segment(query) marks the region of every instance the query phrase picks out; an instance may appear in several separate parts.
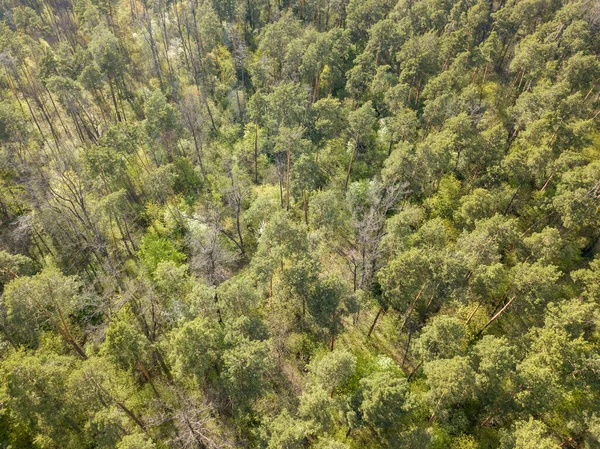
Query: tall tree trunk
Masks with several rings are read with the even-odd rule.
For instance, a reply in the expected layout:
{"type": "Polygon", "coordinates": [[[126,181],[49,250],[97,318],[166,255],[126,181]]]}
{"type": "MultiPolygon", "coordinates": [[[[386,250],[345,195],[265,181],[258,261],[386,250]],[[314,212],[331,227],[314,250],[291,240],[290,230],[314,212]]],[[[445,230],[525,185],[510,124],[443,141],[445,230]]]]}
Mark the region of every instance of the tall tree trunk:
{"type": "Polygon", "coordinates": [[[370,337],[374,329],[379,318],[383,311],[383,306],[380,306],[380,307],[370,328],[368,332],[367,337],[368,338],[370,337]]]}
{"type": "Polygon", "coordinates": [[[254,149],[254,171],[255,183],[258,184],[258,123],[255,119],[255,128],[254,149]]]}
{"type": "Polygon", "coordinates": [[[359,140],[359,135],[357,135],[355,139],[355,144],[352,152],[351,157],[348,168],[344,186],[344,192],[347,192],[347,189],[351,172],[352,167],[356,151],[358,146],[359,140]]]}
{"type": "Polygon", "coordinates": [[[477,335],[481,335],[485,329],[501,316],[502,313],[507,310],[507,309],[512,303],[516,297],[516,295],[515,295],[508,301],[506,305],[491,318],[483,327],[478,333],[477,335]]]}
{"type": "Polygon", "coordinates": [[[303,195],[303,203],[304,215],[305,223],[308,227],[309,224],[308,217],[308,207],[306,190],[304,190],[303,195]]]}
{"type": "Polygon", "coordinates": [[[289,148],[288,147],[287,154],[286,175],[286,210],[289,210],[290,202],[290,174],[291,156],[291,152],[289,148]]]}

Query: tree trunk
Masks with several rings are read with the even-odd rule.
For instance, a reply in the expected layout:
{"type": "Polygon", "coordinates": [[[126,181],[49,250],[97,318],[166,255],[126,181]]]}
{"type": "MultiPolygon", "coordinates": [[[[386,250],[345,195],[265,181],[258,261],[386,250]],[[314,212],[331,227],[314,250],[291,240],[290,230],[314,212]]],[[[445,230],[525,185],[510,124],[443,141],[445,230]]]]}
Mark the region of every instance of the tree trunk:
{"type": "Polygon", "coordinates": [[[147,431],[145,425],[141,422],[139,418],[136,417],[134,413],[130,410],[121,402],[114,398],[112,394],[109,392],[97,382],[95,378],[92,377],[91,380],[94,385],[101,391],[109,397],[125,414],[131,418],[140,429],[147,435],[147,431]]]}
{"type": "Polygon", "coordinates": [[[470,321],[471,321],[475,314],[479,309],[482,304],[482,300],[480,300],[477,305],[476,307],[470,314],[464,325],[465,325],[465,327],[469,325],[470,321]]]}
{"type": "Polygon", "coordinates": [[[258,123],[259,122],[255,121],[255,128],[254,149],[254,171],[255,183],[258,184],[258,123]]]}
{"type": "Polygon", "coordinates": [[[401,364],[401,368],[403,368],[408,354],[412,337],[413,333],[412,331],[409,331],[407,343],[405,349],[402,360],[401,364]]]}
{"type": "Polygon", "coordinates": [[[308,207],[306,191],[304,191],[303,194],[303,205],[304,213],[305,223],[308,227],[309,224],[308,219],[308,207]]]}
{"type": "Polygon", "coordinates": [[[402,332],[405,326],[412,315],[416,307],[416,305],[424,289],[425,285],[423,285],[416,296],[411,305],[404,319],[400,329],[400,332],[402,332]]]}
{"type": "Polygon", "coordinates": [[[423,364],[423,360],[421,360],[417,365],[411,372],[407,378],[407,382],[408,380],[409,382],[412,377],[421,366],[423,364]]]}
{"type": "Polygon", "coordinates": [[[374,329],[379,318],[383,311],[383,306],[380,306],[380,307],[370,328],[368,332],[367,337],[368,338],[370,337],[374,329]]]}
{"type": "Polygon", "coordinates": [[[516,297],[516,295],[511,298],[503,308],[492,317],[478,333],[477,335],[481,335],[482,332],[491,324],[509,307],[516,297]]]}
{"type": "Polygon", "coordinates": [[[291,152],[289,148],[288,148],[287,152],[287,156],[286,181],[286,210],[289,210],[290,202],[290,174],[291,156],[291,152]]]}
{"type": "Polygon", "coordinates": [[[344,186],[344,191],[346,194],[348,185],[352,167],[356,151],[357,151],[358,144],[359,140],[358,134],[355,140],[355,144],[352,152],[351,157],[348,168],[344,186]]]}

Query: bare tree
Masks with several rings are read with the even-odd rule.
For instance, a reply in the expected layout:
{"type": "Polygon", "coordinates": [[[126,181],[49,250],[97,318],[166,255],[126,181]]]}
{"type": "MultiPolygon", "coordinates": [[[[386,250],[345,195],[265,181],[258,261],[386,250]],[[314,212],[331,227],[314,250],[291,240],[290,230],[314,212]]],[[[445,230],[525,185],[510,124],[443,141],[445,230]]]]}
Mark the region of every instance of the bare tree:
{"type": "Polygon", "coordinates": [[[232,266],[237,261],[238,257],[232,249],[228,246],[224,240],[225,238],[232,239],[223,229],[221,223],[221,215],[219,211],[213,209],[204,211],[203,215],[197,214],[192,217],[188,217],[188,226],[189,230],[187,238],[187,242],[191,253],[191,261],[190,265],[191,269],[204,278],[205,278],[209,285],[217,286],[230,277],[232,273],[232,266]]]}
{"type": "Polygon", "coordinates": [[[352,259],[360,268],[360,278],[358,287],[364,290],[369,290],[376,272],[378,259],[380,252],[380,243],[385,231],[384,227],[387,214],[396,207],[399,199],[408,192],[408,182],[397,182],[385,184],[376,180],[369,183],[369,207],[353,207],[352,214],[356,243],[348,253],[352,259]]]}
{"type": "Polygon", "coordinates": [[[234,447],[229,438],[222,433],[223,426],[214,417],[216,412],[211,405],[205,399],[196,397],[178,392],[179,406],[173,413],[174,423],[177,428],[176,434],[172,439],[173,447],[205,449],[226,449],[234,447]]]}

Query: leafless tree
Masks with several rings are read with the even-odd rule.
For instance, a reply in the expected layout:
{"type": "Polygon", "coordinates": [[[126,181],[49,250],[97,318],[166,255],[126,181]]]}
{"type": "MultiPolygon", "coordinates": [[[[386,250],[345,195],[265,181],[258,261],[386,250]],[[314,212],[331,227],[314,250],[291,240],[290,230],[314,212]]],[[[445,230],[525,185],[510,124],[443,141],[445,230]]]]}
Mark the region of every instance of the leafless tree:
{"type": "Polygon", "coordinates": [[[353,223],[356,239],[356,243],[348,253],[356,265],[357,261],[360,268],[360,279],[357,287],[366,290],[370,289],[377,267],[378,257],[380,253],[380,243],[385,231],[384,226],[387,214],[397,206],[399,199],[408,192],[408,182],[397,182],[384,184],[376,180],[370,182],[369,190],[370,204],[369,208],[356,208],[352,211],[353,223]]]}
{"type": "Polygon", "coordinates": [[[187,238],[187,243],[190,249],[191,257],[190,265],[191,269],[201,276],[205,278],[209,285],[217,286],[230,277],[232,273],[232,266],[238,258],[234,251],[228,246],[224,240],[231,237],[226,235],[221,224],[220,212],[215,209],[210,210],[204,210],[202,215],[198,214],[188,218],[189,230],[187,238]]]}

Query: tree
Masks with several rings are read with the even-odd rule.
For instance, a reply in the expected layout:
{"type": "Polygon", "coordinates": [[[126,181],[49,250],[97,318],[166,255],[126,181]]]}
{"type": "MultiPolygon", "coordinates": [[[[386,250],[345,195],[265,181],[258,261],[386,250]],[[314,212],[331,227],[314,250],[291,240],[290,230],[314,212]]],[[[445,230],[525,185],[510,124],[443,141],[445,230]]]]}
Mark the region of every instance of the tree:
{"type": "Polygon", "coordinates": [[[152,275],[161,262],[168,261],[181,264],[185,259],[185,255],[177,250],[175,246],[172,242],[155,234],[147,234],[144,238],[140,247],[139,254],[142,264],[148,271],[152,275]]]}
{"type": "Polygon", "coordinates": [[[370,101],[364,104],[358,109],[352,112],[348,115],[349,127],[353,142],[349,145],[352,149],[352,151],[344,185],[344,191],[347,191],[353,164],[359,150],[359,144],[361,144],[372,131],[372,129],[375,123],[375,112],[370,101]]]}
{"type": "Polygon", "coordinates": [[[406,420],[406,416],[414,406],[414,401],[408,390],[408,384],[405,379],[396,377],[395,373],[388,371],[381,371],[360,380],[363,398],[360,408],[360,412],[364,421],[375,428],[380,433],[385,435],[394,433],[394,429],[398,429],[400,423],[406,420]]]}
{"type": "Polygon", "coordinates": [[[295,419],[291,416],[287,410],[285,410],[268,424],[268,431],[270,435],[267,447],[270,449],[280,448],[289,449],[300,449],[305,446],[306,432],[303,422],[295,419]]]}
{"type": "Polygon", "coordinates": [[[578,284],[579,288],[583,290],[584,297],[589,300],[597,300],[600,296],[600,290],[593,281],[595,277],[600,270],[600,263],[599,259],[595,259],[589,263],[589,268],[572,271],[572,276],[578,284]]]}
{"type": "Polygon", "coordinates": [[[250,409],[253,401],[269,390],[267,377],[272,366],[269,356],[269,343],[265,341],[250,341],[243,339],[233,347],[223,352],[223,370],[221,375],[228,395],[239,412],[250,409]]]}
{"type": "Polygon", "coordinates": [[[540,448],[547,449],[555,449],[560,447],[556,440],[549,435],[548,434],[547,427],[541,422],[530,417],[528,421],[520,421],[516,423],[514,433],[505,435],[502,441],[502,447],[507,448],[524,449],[533,445],[540,448]]]}
{"type": "Polygon", "coordinates": [[[227,243],[226,239],[232,240],[222,227],[219,212],[211,208],[206,214],[201,217],[197,214],[186,220],[188,232],[186,236],[191,255],[190,264],[192,271],[203,277],[210,286],[217,286],[224,281],[229,278],[231,267],[239,257],[239,246],[234,249],[227,243]]]}
{"type": "MultiPolygon", "coordinates": [[[[177,143],[177,136],[180,131],[180,117],[179,113],[175,107],[167,102],[166,98],[159,90],[155,90],[146,101],[145,106],[145,116],[146,114],[145,128],[147,135],[152,142],[160,140],[165,151],[167,162],[173,162],[173,156],[174,148],[177,143]]],[[[157,166],[162,165],[162,158],[155,154],[153,154],[154,159],[157,166]]]]}
{"type": "Polygon", "coordinates": [[[356,359],[350,352],[343,350],[335,350],[325,355],[317,361],[311,363],[310,370],[314,377],[316,383],[319,385],[332,396],[342,388],[355,371],[356,365],[356,359]]]}
{"type": "Polygon", "coordinates": [[[188,378],[192,379],[200,386],[204,385],[207,381],[220,373],[221,367],[222,344],[220,332],[204,318],[200,317],[188,322],[171,332],[172,343],[169,355],[173,368],[173,373],[180,378],[184,379],[188,378]]]}
{"type": "Polygon", "coordinates": [[[456,356],[452,358],[434,360],[424,364],[423,367],[429,389],[426,396],[427,401],[430,407],[431,414],[430,421],[436,419],[444,421],[450,418],[450,408],[467,401],[475,397],[476,387],[474,380],[475,374],[469,363],[468,358],[463,356],[456,356]]]}
{"type": "Polygon", "coordinates": [[[371,289],[371,284],[379,267],[377,263],[379,255],[380,244],[384,234],[386,216],[396,205],[402,195],[407,193],[407,185],[403,182],[394,182],[384,183],[377,180],[368,182],[357,182],[352,184],[346,196],[351,212],[356,242],[355,249],[358,253],[355,257],[360,263],[360,280],[358,286],[367,290],[371,289]]]}
{"type": "Polygon", "coordinates": [[[153,449],[157,446],[152,442],[152,440],[145,435],[138,433],[130,435],[125,436],[117,443],[117,449],[153,449]]]}
{"type": "Polygon", "coordinates": [[[506,337],[498,337],[486,335],[472,348],[471,357],[471,362],[476,374],[475,379],[483,413],[481,422],[492,422],[496,420],[500,420],[509,415],[515,406],[513,398],[513,389],[517,379],[515,375],[516,371],[516,349],[511,345],[506,337]]]}
{"type": "Polygon", "coordinates": [[[458,320],[452,317],[438,315],[431,320],[423,329],[416,343],[416,348],[425,361],[431,361],[439,359],[450,359],[464,354],[466,342],[466,333],[463,324],[458,320]]]}
{"type": "Polygon", "coordinates": [[[55,444],[64,447],[76,447],[84,444],[84,438],[81,417],[76,410],[74,398],[69,398],[67,394],[69,372],[76,362],[72,357],[41,353],[33,355],[26,355],[24,351],[14,351],[2,364],[2,376],[3,400],[10,408],[12,416],[34,437],[48,444],[55,444]]]}
{"type": "Polygon", "coordinates": [[[129,370],[141,363],[147,350],[147,342],[144,337],[123,318],[117,318],[112,321],[106,331],[105,338],[101,352],[118,367],[122,369],[129,370]]]}
{"type": "Polygon", "coordinates": [[[48,328],[59,333],[63,338],[82,359],[86,359],[87,355],[78,340],[77,327],[71,322],[71,318],[84,310],[86,297],[79,295],[80,282],[72,277],[65,277],[57,268],[49,267],[34,276],[30,277],[21,277],[10,282],[5,288],[3,298],[7,311],[7,329],[16,343],[34,347],[38,345],[40,336],[44,329],[48,328]]]}
{"type": "Polygon", "coordinates": [[[330,96],[318,100],[311,105],[311,110],[314,115],[315,139],[316,143],[320,143],[326,141],[335,137],[342,133],[346,126],[346,120],[342,103],[336,98],[330,96]]]}
{"type": "Polygon", "coordinates": [[[345,285],[337,279],[333,278],[327,278],[318,281],[312,294],[308,298],[307,305],[310,313],[319,326],[326,328],[329,332],[329,346],[332,351],[334,348],[335,335],[340,332],[342,311],[340,311],[340,307],[345,295],[345,285]]]}
{"type": "Polygon", "coordinates": [[[308,429],[311,433],[315,434],[324,430],[329,431],[334,428],[335,422],[335,413],[340,410],[336,406],[335,399],[331,397],[331,394],[322,387],[318,385],[313,385],[305,391],[300,398],[299,412],[299,416],[305,420],[308,429]]]}
{"type": "Polygon", "coordinates": [[[33,274],[34,268],[34,264],[32,260],[26,256],[19,254],[11,254],[5,251],[0,251],[0,286],[4,287],[10,281],[24,275],[29,275],[33,274]]]}
{"type": "Polygon", "coordinates": [[[342,443],[331,438],[323,438],[318,441],[316,446],[315,447],[319,449],[346,449],[349,447],[344,443],[342,443]]]}

